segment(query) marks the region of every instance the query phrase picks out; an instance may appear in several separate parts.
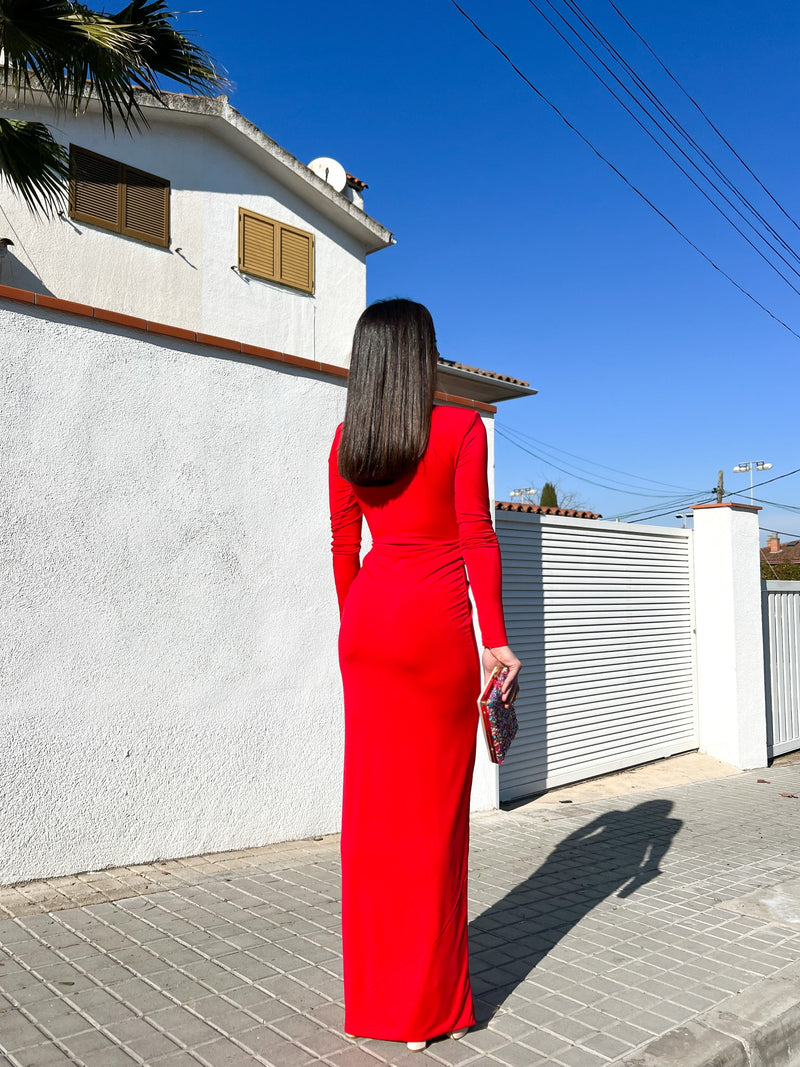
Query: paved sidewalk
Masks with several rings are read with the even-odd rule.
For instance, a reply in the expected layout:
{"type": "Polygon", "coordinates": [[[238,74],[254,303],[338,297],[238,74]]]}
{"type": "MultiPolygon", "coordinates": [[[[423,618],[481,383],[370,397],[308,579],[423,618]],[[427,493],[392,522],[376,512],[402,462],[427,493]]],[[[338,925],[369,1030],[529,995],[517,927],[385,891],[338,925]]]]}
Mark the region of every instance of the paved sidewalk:
{"type": "Polygon", "coordinates": [[[471,858],[471,963],[480,1023],[463,1041],[437,1040],[421,1055],[387,1042],[343,1038],[337,837],[63,879],[0,892],[0,1002],[0,1064],[16,1067],[133,1067],[252,1067],[255,1063],[273,1067],[468,1064],[496,1067],[592,1067],[606,1063],[697,1065],[800,1063],[794,1024],[800,1016],[800,799],[780,795],[800,792],[800,764],[780,764],[767,770],[566,803],[559,791],[536,803],[474,817],[471,858]],[[779,1049],[765,1059],[754,1033],[779,1049]],[[794,1040],[798,1059],[785,1053],[794,1040]]]}

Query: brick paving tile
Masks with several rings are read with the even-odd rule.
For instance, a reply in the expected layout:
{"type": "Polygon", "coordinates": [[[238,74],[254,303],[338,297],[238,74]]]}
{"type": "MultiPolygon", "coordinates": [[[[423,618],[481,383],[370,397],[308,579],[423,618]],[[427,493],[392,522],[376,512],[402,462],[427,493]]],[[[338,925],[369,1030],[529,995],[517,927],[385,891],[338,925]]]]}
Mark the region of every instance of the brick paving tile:
{"type": "MultiPolygon", "coordinates": [[[[376,1067],[379,1062],[387,1062],[360,1047],[354,1046],[346,1049],[340,1053],[327,1057],[327,1062],[336,1067],[376,1067]]],[[[397,1067],[406,1067],[409,1061],[407,1057],[412,1056],[414,1064],[420,1067],[420,1054],[412,1053],[408,1054],[406,1049],[406,1055],[401,1054],[397,1056],[396,1061],[397,1067]]]]}
{"type": "MultiPolygon", "coordinates": [[[[174,1005],[148,1013],[143,1019],[149,1024],[181,1046],[190,1046],[199,1045],[217,1039],[220,1035],[220,1028],[207,1022],[197,1014],[197,1002],[193,1002],[191,1011],[180,1005],[174,1005]]],[[[253,1025],[254,1020],[248,1018],[248,1025],[253,1025]]]]}
{"type": "Polygon", "coordinates": [[[508,1043],[508,1039],[501,1034],[484,1027],[483,1029],[473,1029],[462,1039],[463,1043],[481,1053],[490,1053],[494,1050],[503,1046],[508,1043]]]}
{"type": "MultiPolygon", "coordinates": [[[[193,1049],[193,1054],[204,1067],[254,1067],[254,1064],[266,1064],[270,1067],[282,1067],[282,1065],[263,1057],[254,1058],[252,1051],[246,1051],[226,1039],[222,1038],[193,1049]]],[[[293,1061],[286,1063],[285,1067],[298,1067],[308,1061],[308,1057],[298,1051],[293,1057],[293,1061]]]]}
{"type": "Polygon", "coordinates": [[[800,790],[800,765],[770,768],[771,787],[754,785],[757,772],[556,809],[551,805],[477,815],[473,820],[470,894],[471,944],[477,1015],[482,1025],[460,1042],[436,1041],[420,1056],[395,1043],[363,1040],[354,1045],[344,1039],[338,901],[338,839],[304,842],[97,872],[0,890],[0,1067],[16,1042],[13,1067],[48,1067],[69,1061],[96,1067],[135,1063],[155,1067],[235,1067],[254,1064],[295,1067],[317,1062],[333,1067],[488,1064],[510,1067],[585,1067],[612,1061],[794,963],[800,954],[800,932],[736,912],[737,901],[754,890],[800,877],[800,827],[775,816],[778,793],[800,790]],[[653,842],[665,847],[658,879],[637,882],[630,896],[619,896],[653,842]],[[593,823],[592,837],[580,832],[593,823]]]}
{"type": "Polygon", "coordinates": [[[191,1053],[184,1051],[180,1051],[175,1053],[171,1053],[165,1056],[158,1056],[154,1057],[148,1063],[148,1067],[198,1067],[198,1061],[191,1053]]]}
{"type": "Polygon", "coordinates": [[[584,1040],[581,1046],[593,1051],[610,1060],[621,1057],[631,1050],[631,1046],[618,1038],[612,1036],[606,1032],[600,1032],[584,1040]]]}
{"type": "Polygon", "coordinates": [[[444,1064],[448,1067],[460,1067],[460,1065],[471,1064],[478,1058],[482,1058],[483,1054],[468,1046],[464,1045],[463,1041],[445,1040],[432,1043],[428,1048],[429,1057],[440,1063],[444,1064]]]}
{"type": "MultiPolygon", "coordinates": [[[[537,1054],[535,1049],[533,1057],[531,1048],[516,1044],[512,1044],[506,1046],[492,1054],[492,1058],[508,1067],[531,1067],[531,1064],[537,1064],[537,1054]]],[[[540,1055],[539,1062],[548,1062],[546,1058],[540,1055]]]]}
{"type": "Polygon", "coordinates": [[[565,1040],[572,1042],[581,1042],[597,1033],[597,1028],[586,1024],[573,1017],[561,1017],[547,1024],[547,1030],[565,1040]]]}
{"type": "MultiPolygon", "coordinates": [[[[65,1037],[74,1035],[91,1029],[91,1024],[74,1010],[69,1003],[54,997],[50,1002],[44,1005],[37,1006],[36,1013],[37,1026],[47,1033],[48,1039],[58,1041],[65,1037]]],[[[4,1032],[3,1017],[0,1014],[0,1045],[4,1044],[1,1036],[4,1032]]]]}
{"type": "Polygon", "coordinates": [[[523,1043],[527,1049],[531,1049],[541,1056],[554,1056],[558,1051],[568,1047],[570,1043],[560,1036],[542,1029],[536,1030],[527,1035],[523,1043]]]}
{"type": "Polygon", "coordinates": [[[589,1049],[573,1046],[572,1048],[566,1049],[559,1052],[555,1058],[557,1063],[566,1067],[597,1067],[608,1062],[603,1056],[589,1049]]]}
{"type": "Polygon", "coordinates": [[[2,1024],[2,1031],[0,1031],[0,1051],[7,1054],[22,1049],[40,1044],[45,1038],[41,1030],[17,1009],[5,1010],[0,1017],[2,1024]]]}
{"type": "Polygon", "coordinates": [[[6,1063],[10,1067],[61,1067],[67,1065],[74,1067],[74,1059],[51,1043],[46,1045],[40,1045],[14,1053],[14,1060],[7,1059],[0,1055],[0,1067],[5,1067],[6,1063]]]}

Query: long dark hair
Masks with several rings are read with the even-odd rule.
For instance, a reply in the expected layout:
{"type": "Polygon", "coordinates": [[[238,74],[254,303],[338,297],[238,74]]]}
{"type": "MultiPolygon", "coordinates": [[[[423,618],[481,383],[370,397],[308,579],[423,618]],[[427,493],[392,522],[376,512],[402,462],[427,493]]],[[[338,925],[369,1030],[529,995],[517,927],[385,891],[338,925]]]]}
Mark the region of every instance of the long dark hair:
{"type": "Polygon", "coordinates": [[[390,484],[414,468],[427,449],[435,388],[437,352],[433,321],[429,311],[421,304],[405,299],[390,299],[371,304],[359,318],[354,335],[344,422],[338,453],[338,465],[341,476],[355,485],[369,486],[390,484]]]}

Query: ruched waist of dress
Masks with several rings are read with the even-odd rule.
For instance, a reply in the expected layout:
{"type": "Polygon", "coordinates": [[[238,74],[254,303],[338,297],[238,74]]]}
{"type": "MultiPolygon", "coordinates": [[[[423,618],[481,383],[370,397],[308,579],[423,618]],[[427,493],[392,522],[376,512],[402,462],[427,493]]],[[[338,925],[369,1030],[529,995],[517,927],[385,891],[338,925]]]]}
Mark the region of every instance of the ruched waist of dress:
{"type": "Polygon", "coordinates": [[[415,539],[394,540],[374,539],[370,551],[374,556],[403,557],[437,556],[443,559],[462,559],[462,548],[458,539],[448,540],[433,538],[413,538],[415,539]]]}

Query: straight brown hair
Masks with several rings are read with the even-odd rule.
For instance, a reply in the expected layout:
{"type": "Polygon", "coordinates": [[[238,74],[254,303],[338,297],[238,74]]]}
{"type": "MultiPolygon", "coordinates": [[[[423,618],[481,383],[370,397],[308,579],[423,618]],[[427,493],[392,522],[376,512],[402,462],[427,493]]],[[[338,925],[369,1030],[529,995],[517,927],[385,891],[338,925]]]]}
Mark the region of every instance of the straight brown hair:
{"type": "Polygon", "coordinates": [[[338,455],[339,472],[344,479],[360,486],[388,485],[415,468],[428,446],[438,355],[433,320],[427,308],[416,302],[399,298],[375,302],[363,312],[356,325],[353,342],[345,415],[338,455]]]}

